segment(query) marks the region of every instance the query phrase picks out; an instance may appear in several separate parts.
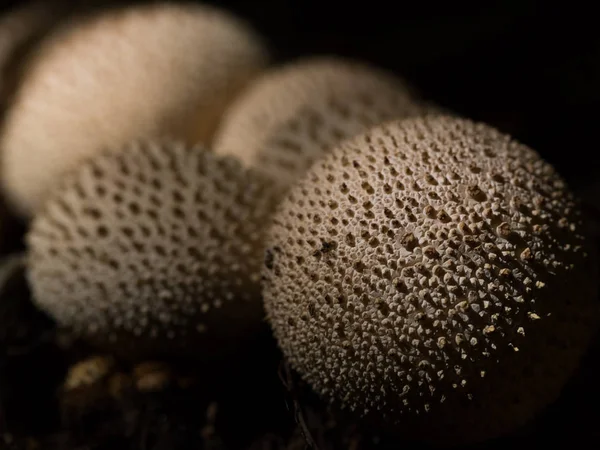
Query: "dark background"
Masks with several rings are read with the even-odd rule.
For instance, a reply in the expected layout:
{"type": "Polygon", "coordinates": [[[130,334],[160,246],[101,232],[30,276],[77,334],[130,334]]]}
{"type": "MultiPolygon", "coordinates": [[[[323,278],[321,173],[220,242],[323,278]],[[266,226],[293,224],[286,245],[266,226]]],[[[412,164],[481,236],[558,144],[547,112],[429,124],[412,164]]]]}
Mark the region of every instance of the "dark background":
{"type": "MultiPolygon", "coordinates": [[[[267,39],[277,63],[311,54],[334,54],[361,59],[390,70],[409,81],[427,99],[467,117],[488,122],[537,150],[559,170],[576,189],[584,189],[590,183],[600,181],[600,160],[597,133],[600,116],[600,23],[592,8],[573,1],[555,3],[528,0],[464,2],[393,1],[283,0],[215,0],[206,2],[223,7],[247,19],[267,39]]],[[[529,438],[520,437],[515,441],[539,445],[542,437],[547,444],[571,445],[587,436],[598,440],[598,413],[589,414],[585,411],[596,410],[600,397],[597,385],[600,344],[596,344],[581,372],[571,383],[561,401],[551,407],[542,420],[532,425],[533,431],[529,438]]],[[[21,405],[22,415],[14,420],[30,417],[33,411],[43,409],[39,401],[23,401],[28,397],[33,399],[44,386],[34,391],[37,373],[50,369],[42,364],[33,368],[23,363],[26,370],[15,370],[15,380],[27,373],[32,377],[31,383],[14,392],[15,401],[21,405]]],[[[38,414],[40,423],[54,413],[50,407],[48,413],[38,414]]],[[[59,356],[50,353],[39,359],[48,362],[59,356]]],[[[20,2],[0,2],[6,9],[20,2]]],[[[90,0],[89,3],[107,3],[101,0],[90,0]]],[[[276,405],[281,403],[280,396],[275,396],[276,405]]]]}

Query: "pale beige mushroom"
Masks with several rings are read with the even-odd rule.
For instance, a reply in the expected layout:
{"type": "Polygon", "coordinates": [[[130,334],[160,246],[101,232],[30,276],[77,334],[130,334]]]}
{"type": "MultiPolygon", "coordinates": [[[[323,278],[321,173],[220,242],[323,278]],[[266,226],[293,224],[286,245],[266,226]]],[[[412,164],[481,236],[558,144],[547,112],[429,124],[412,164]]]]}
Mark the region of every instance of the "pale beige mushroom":
{"type": "Polygon", "coordinates": [[[262,172],[284,187],[288,186],[306,171],[314,161],[325,154],[332,146],[365,130],[370,126],[392,119],[409,117],[434,111],[416,98],[404,82],[386,71],[361,62],[335,57],[322,56],[302,59],[267,71],[248,86],[227,111],[215,139],[214,148],[216,153],[235,155],[247,165],[262,172]]]}
{"type": "Polygon", "coordinates": [[[62,28],[47,39],[31,59],[3,131],[1,145],[2,181],[10,204],[23,216],[30,216],[41,207],[47,195],[62,176],[86,159],[103,150],[120,148],[135,139],[170,136],[192,143],[209,141],[224,108],[243,86],[266,65],[267,55],[260,40],[245,23],[209,6],[160,2],[108,10],[90,15],[62,28]]]}
{"type": "Polygon", "coordinates": [[[62,326],[108,350],[114,350],[129,357],[182,355],[203,358],[222,354],[241,345],[261,326],[263,315],[259,283],[264,231],[272,205],[270,184],[231,158],[218,157],[204,149],[171,142],[155,143],[135,143],[120,152],[107,152],[86,163],[71,175],[33,221],[28,237],[28,275],[35,303],[49,314],[62,326]]]}

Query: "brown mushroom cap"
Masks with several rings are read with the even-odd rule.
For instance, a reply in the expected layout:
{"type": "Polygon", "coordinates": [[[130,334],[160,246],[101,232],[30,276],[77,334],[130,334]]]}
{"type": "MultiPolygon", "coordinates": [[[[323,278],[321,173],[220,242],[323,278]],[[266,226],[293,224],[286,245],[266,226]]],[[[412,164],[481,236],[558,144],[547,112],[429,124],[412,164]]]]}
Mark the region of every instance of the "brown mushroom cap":
{"type": "Polygon", "coordinates": [[[363,63],[335,57],[311,57],[266,72],[260,77],[255,79],[227,111],[215,138],[215,153],[235,155],[247,165],[256,168],[285,187],[307,170],[314,161],[341,140],[352,137],[373,125],[395,118],[403,118],[421,114],[430,109],[418,103],[403,81],[382,70],[363,63]]]}
{"type": "Polygon", "coordinates": [[[27,240],[29,250],[28,274],[34,301],[61,324],[97,344],[139,357],[146,355],[180,354],[202,357],[221,352],[259,326],[263,318],[259,281],[265,220],[271,210],[269,184],[231,158],[220,158],[200,148],[173,143],[137,143],[119,152],[111,152],[95,157],[71,175],[33,221],[27,240]]]}
{"type": "Polygon", "coordinates": [[[18,95],[6,121],[2,143],[2,171],[4,187],[11,203],[22,215],[32,215],[43,203],[46,194],[63,174],[77,166],[81,161],[106,148],[120,148],[135,139],[171,136],[192,143],[209,141],[224,108],[243,86],[265,66],[267,57],[261,42],[245,24],[212,7],[191,4],[181,5],[161,2],[106,11],[86,18],[64,27],[47,40],[32,57],[18,95]]]}
{"type": "Polygon", "coordinates": [[[281,348],[290,363],[313,388],[325,398],[402,433],[406,437],[445,444],[483,440],[515,429],[555,398],[576,366],[598,322],[594,248],[584,234],[581,212],[563,180],[536,152],[486,125],[446,116],[411,119],[378,127],[335,149],[329,156],[316,163],[277,210],[267,240],[263,293],[268,317],[281,348]]]}

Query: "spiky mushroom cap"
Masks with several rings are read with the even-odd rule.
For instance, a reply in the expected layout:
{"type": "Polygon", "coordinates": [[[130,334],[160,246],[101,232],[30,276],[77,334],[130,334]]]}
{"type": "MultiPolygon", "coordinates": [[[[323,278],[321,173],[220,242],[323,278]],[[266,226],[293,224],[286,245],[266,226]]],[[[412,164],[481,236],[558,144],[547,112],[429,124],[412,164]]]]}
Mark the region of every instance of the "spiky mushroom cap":
{"type": "Polygon", "coordinates": [[[265,66],[267,60],[266,53],[258,37],[243,23],[225,13],[207,6],[158,2],[111,10],[92,15],[63,28],[48,38],[32,58],[6,123],[2,143],[2,171],[4,187],[13,206],[23,215],[31,215],[42,205],[47,193],[62,175],[96,152],[111,148],[120,148],[134,139],[170,136],[192,143],[209,141],[224,108],[243,86],[265,66]]]}
{"type": "Polygon", "coordinates": [[[374,129],[341,146],[321,161],[293,188],[276,213],[267,240],[263,293],[268,317],[280,346],[292,366],[325,398],[412,438],[447,444],[481,440],[513,430],[554,399],[577,364],[596,325],[598,316],[593,249],[584,235],[580,210],[562,179],[536,152],[486,125],[442,115],[391,123],[374,129]]]}
{"type": "Polygon", "coordinates": [[[265,221],[271,209],[269,184],[231,158],[219,158],[201,148],[172,143],[136,143],[120,152],[111,152],[97,156],[72,174],[33,221],[28,237],[28,274],[34,301],[62,325],[95,343],[140,357],[176,354],[207,357],[227,351],[228,345],[248,335],[262,323],[263,312],[260,297],[259,279],[265,221]]]}
{"type": "Polygon", "coordinates": [[[249,166],[254,167],[284,186],[291,184],[299,175],[303,174],[314,161],[341,140],[352,137],[371,126],[388,120],[413,116],[433,109],[420,104],[404,82],[383,70],[364,63],[335,57],[313,57],[294,62],[266,72],[254,81],[249,86],[227,111],[215,138],[214,150],[217,154],[233,154],[249,166]]]}

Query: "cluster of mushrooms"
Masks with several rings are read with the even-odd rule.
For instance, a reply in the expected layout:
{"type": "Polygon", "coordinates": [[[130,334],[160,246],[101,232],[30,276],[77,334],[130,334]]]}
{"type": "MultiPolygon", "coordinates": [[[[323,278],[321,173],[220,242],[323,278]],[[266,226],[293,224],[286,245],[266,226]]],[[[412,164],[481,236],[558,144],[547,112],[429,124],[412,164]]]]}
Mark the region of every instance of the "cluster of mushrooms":
{"type": "MultiPolygon", "coordinates": [[[[325,400],[378,428],[394,431],[403,436],[447,444],[485,440],[514,430],[555,399],[577,365],[599,323],[596,253],[578,203],[558,173],[534,151],[488,125],[465,119],[421,100],[403,81],[379,68],[337,57],[318,56],[272,67],[263,40],[243,21],[210,6],[159,2],[73,15],[43,35],[21,63],[8,100],[0,136],[0,171],[2,191],[10,210],[26,222],[26,274],[34,303],[70,333],[107,351],[133,358],[179,355],[200,361],[232,350],[258,331],[266,319],[288,364],[325,400]]],[[[4,70],[8,51],[44,25],[50,5],[43,1],[13,13],[10,32],[0,34],[0,65],[4,70]]]]}

